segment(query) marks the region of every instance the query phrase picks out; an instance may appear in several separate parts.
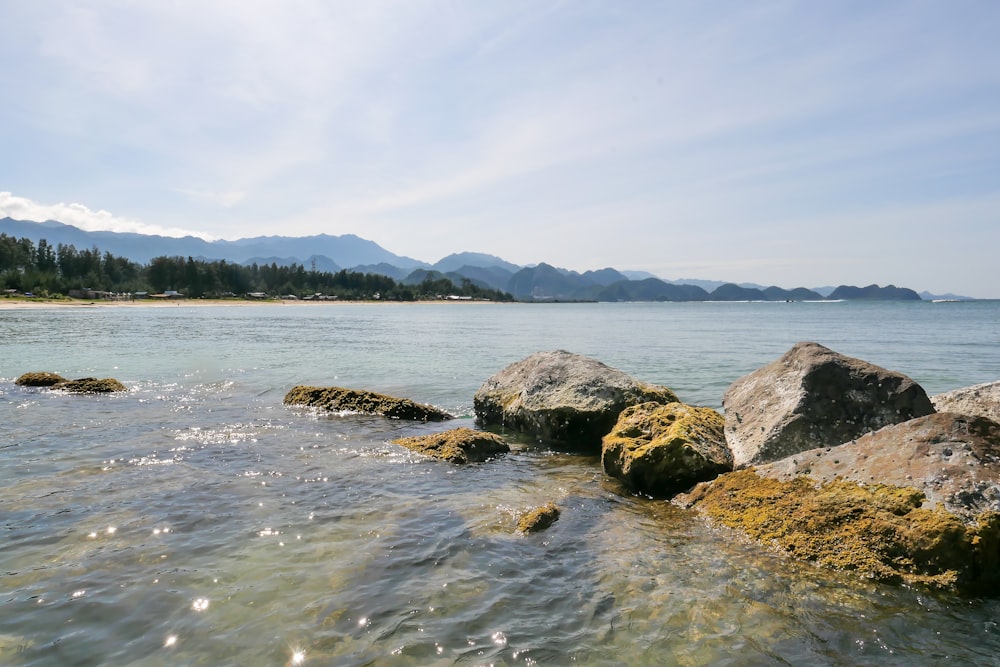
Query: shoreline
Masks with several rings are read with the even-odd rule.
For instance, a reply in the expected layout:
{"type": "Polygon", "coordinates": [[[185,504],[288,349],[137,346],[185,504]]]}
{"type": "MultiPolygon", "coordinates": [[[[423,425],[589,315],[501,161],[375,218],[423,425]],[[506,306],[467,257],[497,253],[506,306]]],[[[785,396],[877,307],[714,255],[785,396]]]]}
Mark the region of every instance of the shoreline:
{"type": "Polygon", "coordinates": [[[321,301],[309,300],[270,300],[207,299],[151,300],[147,299],[127,301],[70,299],[36,299],[0,298],[0,310],[65,309],[117,308],[240,307],[266,306],[270,307],[289,306],[295,307],[306,306],[369,305],[381,306],[386,305],[426,305],[430,304],[471,305],[504,304],[497,301],[451,300],[396,301],[328,300],[321,301]]]}

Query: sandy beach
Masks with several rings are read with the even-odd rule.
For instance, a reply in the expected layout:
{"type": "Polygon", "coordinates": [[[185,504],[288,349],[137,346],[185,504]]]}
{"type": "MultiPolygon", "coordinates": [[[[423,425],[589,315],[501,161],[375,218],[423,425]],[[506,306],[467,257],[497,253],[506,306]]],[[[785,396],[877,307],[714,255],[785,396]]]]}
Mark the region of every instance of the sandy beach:
{"type": "Polygon", "coordinates": [[[447,304],[455,305],[486,304],[502,303],[491,301],[459,300],[441,300],[404,302],[400,301],[310,300],[286,300],[204,299],[182,299],[160,300],[147,299],[127,301],[67,299],[44,299],[0,298],[0,310],[43,309],[119,308],[190,308],[211,307],[314,306],[361,305],[361,304],[379,306],[406,305],[447,304]]]}

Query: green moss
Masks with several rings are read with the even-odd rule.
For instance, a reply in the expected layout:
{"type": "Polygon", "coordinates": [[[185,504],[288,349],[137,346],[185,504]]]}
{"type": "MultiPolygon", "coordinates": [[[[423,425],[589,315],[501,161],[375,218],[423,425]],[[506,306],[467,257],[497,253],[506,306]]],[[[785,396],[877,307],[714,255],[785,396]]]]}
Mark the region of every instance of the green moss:
{"type": "Polygon", "coordinates": [[[525,533],[531,533],[543,531],[551,526],[559,517],[561,513],[560,509],[553,503],[548,503],[529,512],[522,516],[518,523],[518,530],[525,533]]]}
{"type": "Polygon", "coordinates": [[[509,445],[499,436],[491,433],[465,428],[458,428],[440,433],[397,439],[392,442],[423,454],[454,463],[469,463],[485,461],[510,451],[509,445]]]}
{"type": "Polygon", "coordinates": [[[421,421],[441,421],[451,419],[451,415],[431,406],[419,404],[404,398],[398,398],[373,392],[337,387],[296,386],[285,395],[284,400],[285,405],[302,405],[337,412],[354,412],[383,415],[390,418],[421,421]]]}
{"type": "Polygon", "coordinates": [[[62,382],[66,382],[66,379],[57,374],[49,372],[31,372],[21,375],[15,382],[16,385],[36,387],[49,387],[62,382]]]}
{"type": "Polygon", "coordinates": [[[971,526],[942,508],[922,509],[923,494],[915,489],[881,485],[864,486],[838,479],[816,487],[807,476],[785,482],[761,477],[750,469],[730,473],[695,489],[687,498],[688,503],[717,523],[741,530],[755,540],[776,546],[798,558],[839,570],[855,571],[861,576],[885,582],[923,585],[938,589],[981,593],[998,591],[1000,580],[997,564],[1000,553],[1000,514],[985,513],[971,526]]]}
{"type": "Polygon", "coordinates": [[[102,379],[92,378],[83,378],[79,379],[61,382],[52,386],[53,389],[57,389],[74,393],[110,393],[127,391],[127,389],[119,380],[112,378],[106,378],[102,379]]]}

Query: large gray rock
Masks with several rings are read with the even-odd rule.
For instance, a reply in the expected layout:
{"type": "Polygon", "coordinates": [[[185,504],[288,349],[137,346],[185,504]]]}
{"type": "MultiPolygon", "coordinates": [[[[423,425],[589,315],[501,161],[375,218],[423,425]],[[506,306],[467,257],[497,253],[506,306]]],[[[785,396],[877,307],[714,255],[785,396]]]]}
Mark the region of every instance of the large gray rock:
{"type": "Polygon", "coordinates": [[[594,359],[560,350],[549,352],[539,352],[509,366],[486,380],[474,397],[474,407],[477,419],[483,425],[498,425],[534,436],[546,442],[584,451],[600,452],[601,438],[611,430],[621,412],[628,406],[647,402],[668,403],[677,401],[676,395],[667,388],[641,382],[594,359]]]}
{"type": "Polygon", "coordinates": [[[606,474],[620,480],[633,490],[657,496],[670,496],[690,489],[694,484],[711,479],[722,473],[732,470],[732,458],[725,442],[723,416],[711,408],[696,407],[677,402],[664,405],[648,403],[630,407],[623,411],[611,432],[603,438],[602,463],[606,474]]]}
{"type": "Polygon", "coordinates": [[[802,342],[795,345],[778,360],[753,372],[730,385],[723,397],[727,441],[736,468],[773,461],[813,448],[838,445],[885,426],[933,413],[934,409],[924,390],[909,377],[833,351],[814,342],[802,342]]]}
{"type": "Polygon", "coordinates": [[[886,427],[836,447],[808,450],[755,469],[758,475],[783,481],[805,474],[816,483],[829,482],[837,478],[866,485],[877,484],[916,489],[925,495],[924,508],[939,506],[969,522],[985,511],[1000,512],[1000,424],[986,418],[948,413],[937,413],[886,427]]]}
{"type": "Polygon", "coordinates": [[[994,421],[1000,422],[1000,381],[979,384],[932,396],[931,401],[937,411],[942,412],[948,412],[985,417],[994,421]]]}

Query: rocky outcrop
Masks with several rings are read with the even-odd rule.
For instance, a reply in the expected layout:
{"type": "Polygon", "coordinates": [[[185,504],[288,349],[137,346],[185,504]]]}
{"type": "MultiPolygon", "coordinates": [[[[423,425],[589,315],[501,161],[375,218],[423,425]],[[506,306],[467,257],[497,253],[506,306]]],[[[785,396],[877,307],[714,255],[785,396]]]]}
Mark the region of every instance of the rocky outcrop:
{"type": "Polygon", "coordinates": [[[718,523],[741,530],[762,543],[777,546],[795,556],[833,568],[857,571],[862,576],[888,582],[904,582],[977,593],[1000,591],[1000,424],[981,417],[937,413],[886,427],[839,446],[801,452],[780,461],[721,476],[673,499],[678,504],[697,509],[718,523]]]}
{"type": "Polygon", "coordinates": [[[545,530],[551,526],[560,516],[561,512],[557,505],[553,503],[549,503],[545,505],[534,509],[522,516],[518,523],[518,531],[525,533],[533,533],[545,530]]]}
{"type": "Polygon", "coordinates": [[[508,444],[499,435],[467,428],[459,428],[439,433],[397,439],[392,442],[422,454],[454,463],[470,463],[481,462],[495,458],[510,451],[508,444]]]}
{"type": "Polygon", "coordinates": [[[602,461],[605,472],[610,476],[618,479],[634,490],[656,496],[666,497],[690,489],[694,484],[711,479],[724,472],[732,470],[732,457],[725,443],[724,420],[721,414],[709,408],[695,407],[680,403],[661,404],[645,403],[624,410],[610,433],[603,438],[602,461]]]}
{"type": "Polygon", "coordinates": [[[715,523],[737,529],[766,546],[779,549],[792,556],[830,568],[851,571],[861,577],[889,583],[904,583],[975,594],[989,594],[1000,589],[1000,514],[985,512],[970,524],[941,507],[923,508],[924,495],[917,489],[876,484],[864,486],[851,481],[836,479],[817,486],[808,476],[799,476],[786,481],[759,476],[753,468],[723,475],[713,481],[700,484],[690,493],[675,497],[674,503],[698,510],[715,523]]]}
{"type": "Polygon", "coordinates": [[[127,391],[127,389],[119,380],[112,378],[105,378],[101,379],[88,377],[74,380],[69,380],[52,385],[52,389],[60,390],[75,393],[110,393],[127,391]]]}
{"type": "Polygon", "coordinates": [[[778,360],[753,372],[730,385],[723,397],[726,439],[736,468],[773,461],[813,448],[837,445],[888,425],[933,413],[934,409],[924,390],[910,378],[863,361],[839,354],[817,343],[805,342],[797,344],[778,360]]]}
{"type": "Polygon", "coordinates": [[[35,387],[50,387],[59,383],[68,381],[57,373],[47,372],[30,372],[22,375],[15,381],[16,385],[35,387]]]}
{"type": "Polygon", "coordinates": [[[985,417],[994,421],[1000,422],[1000,381],[966,387],[937,395],[931,397],[931,401],[937,411],[942,412],[948,412],[985,417]]]}
{"type": "Polygon", "coordinates": [[[482,425],[496,425],[529,434],[545,442],[583,451],[599,451],[602,437],[609,432],[620,414],[628,406],[647,402],[668,403],[677,401],[677,397],[667,388],[641,382],[594,359],[560,350],[549,352],[539,352],[509,366],[486,380],[474,397],[475,415],[482,425]]]}
{"type": "Polygon", "coordinates": [[[89,377],[72,380],[68,380],[54,373],[48,372],[32,372],[21,375],[14,383],[18,385],[33,387],[44,387],[74,393],[110,393],[127,391],[126,387],[119,381],[113,378],[100,379],[89,377]]]}
{"type": "Polygon", "coordinates": [[[984,511],[1000,512],[1000,424],[984,418],[946,413],[938,413],[884,428],[837,447],[809,450],[776,462],[756,467],[758,475],[785,481],[805,475],[816,483],[824,483],[838,478],[861,484],[879,484],[913,488],[924,496],[924,508],[941,507],[967,521],[973,521],[984,511]]]}
{"type": "Polygon", "coordinates": [[[422,421],[441,421],[452,419],[451,415],[434,407],[416,403],[408,399],[395,397],[368,391],[336,387],[317,387],[299,385],[290,390],[284,398],[284,404],[305,406],[333,412],[345,412],[380,415],[396,419],[422,421]]]}

